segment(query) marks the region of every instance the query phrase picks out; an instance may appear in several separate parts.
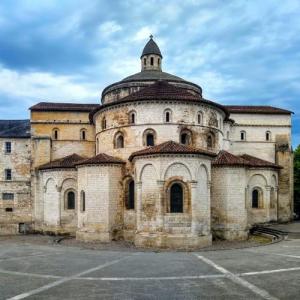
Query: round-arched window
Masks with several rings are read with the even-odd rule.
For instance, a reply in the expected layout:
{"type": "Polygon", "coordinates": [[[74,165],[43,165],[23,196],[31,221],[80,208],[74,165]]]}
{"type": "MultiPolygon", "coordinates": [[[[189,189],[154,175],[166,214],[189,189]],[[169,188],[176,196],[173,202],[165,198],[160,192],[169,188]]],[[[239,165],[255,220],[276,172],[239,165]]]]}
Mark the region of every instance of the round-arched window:
{"type": "Polygon", "coordinates": [[[182,185],[178,183],[174,183],[171,187],[170,192],[170,212],[173,213],[183,213],[183,190],[182,185]]]}
{"type": "Polygon", "coordinates": [[[73,191],[69,191],[67,194],[67,209],[75,209],[75,192],[73,191]]]}

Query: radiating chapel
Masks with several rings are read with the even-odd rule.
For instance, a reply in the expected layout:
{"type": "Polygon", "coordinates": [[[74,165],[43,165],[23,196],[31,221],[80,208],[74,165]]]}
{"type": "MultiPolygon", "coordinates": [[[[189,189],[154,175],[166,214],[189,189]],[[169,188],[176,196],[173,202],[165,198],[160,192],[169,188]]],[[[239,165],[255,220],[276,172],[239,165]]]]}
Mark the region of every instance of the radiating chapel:
{"type": "Polygon", "coordinates": [[[293,210],[292,187],[291,112],[285,109],[267,106],[225,106],[204,98],[199,85],[163,71],[163,56],[152,35],[144,48],[140,57],[141,71],[108,86],[103,90],[100,104],[51,103],[42,102],[30,107],[30,120],[0,121],[1,167],[0,233],[17,233],[26,230],[70,234],[83,241],[99,241],[106,242],[123,239],[143,247],[182,248],[196,248],[211,245],[213,237],[231,240],[247,239],[250,228],[255,224],[276,221],[287,221],[291,219],[293,210]]]}

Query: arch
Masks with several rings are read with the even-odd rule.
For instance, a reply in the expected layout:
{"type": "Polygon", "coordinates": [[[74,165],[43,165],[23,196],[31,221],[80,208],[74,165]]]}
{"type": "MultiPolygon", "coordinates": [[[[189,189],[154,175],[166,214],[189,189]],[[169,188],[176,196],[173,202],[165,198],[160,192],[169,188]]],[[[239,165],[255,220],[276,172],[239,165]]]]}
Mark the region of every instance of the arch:
{"type": "Polygon", "coordinates": [[[52,131],[52,139],[57,140],[59,139],[60,135],[59,129],[57,128],[53,128],[52,131]]]}
{"type": "Polygon", "coordinates": [[[76,196],[75,191],[74,189],[70,189],[65,192],[65,209],[70,210],[74,210],[76,205],[76,196]]]}
{"type": "Polygon", "coordinates": [[[246,139],[246,131],[242,130],[241,132],[240,130],[240,139],[241,141],[245,141],[246,139]]]}
{"type": "Polygon", "coordinates": [[[133,110],[129,112],[129,124],[135,124],[136,122],[136,112],[137,111],[133,110]]]}
{"type": "Polygon", "coordinates": [[[183,213],[183,209],[184,197],[183,188],[181,184],[177,182],[176,182],[172,184],[170,188],[170,194],[169,192],[170,198],[170,212],[173,213],[183,213]]]}
{"type": "Polygon", "coordinates": [[[174,162],[168,165],[164,174],[164,180],[166,180],[171,177],[176,176],[180,176],[184,181],[188,181],[192,180],[192,175],[190,169],[184,163],[180,162],[174,162]]]}
{"type": "Polygon", "coordinates": [[[172,110],[168,108],[169,109],[165,109],[164,112],[163,117],[164,115],[164,121],[165,123],[169,123],[172,122],[172,110]]]}
{"type": "Polygon", "coordinates": [[[271,137],[271,132],[270,131],[266,131],[265,136],[266,141],[271,141],[272,135],[271,137]]]}
{"type": "Polygon", "coordinates": [[[184,145],[190,145],[192,142],[192,133],[191,131],[187,129],[183,129],[180,133],[180,143],[184,145]]]}
{"type": "Polygon", "coordinates": [[[250,178],[248,182],[248,185],[251,186],[256,186],[254,185],[264,187],[268,184],[268,182],[266,178],[263,174],[253,174],[250,178]]]}
{"type": "Polygon", "coordinates": [[[115,134],[114,141],[114,147],[115,149],[124,148],[124,136],[122,132],[118,132],[115,134]]]}
{"type": "Polygon", "coordinates": [[[203,112],[202,111],[198,111],[197,114],[197,124],[199,125],[203,125],[203,112]]]}
{"type": "Polygon", "coordinates": [[[146,146],[154,146],[156,143],[156,131],[150,128],[148,129],[146,129],[143,133],[143,145],[146,146]]]}
{"type": "Polygon", "coordinates": [[[276,187],[278,186],[277,179],[276,175],[274,173],[271,177],[271,186],[276,187]]]}
{"type": "Polygon", "coordinates": [[[49,179],[48,177],[44,185],[44,191],[46,192],[48,188],[51,184],[52,180],[53,181],[53,185],[56,189],[57,185],[57,184],[54,178],[50,177],[49,179]]]}
{"type": "Polygon", "coordinates": [[[86,204],[85,191],[82,190],[80,194],[80,208],[81,212],[85,212],[86,208],[86,204]]]}
{"type": "Polygon", "coordinates": [[[197,181],[199,177],[200,178],[203,180],[203,179],[207,181],[208,183],[210,179],[210,173],[208,167],[203,163],[202,162],[196,170],[196,172],[195,177],[197,181]]]}
{"type": "Polygon", "coordinates": [[[83,127],[80,131],[80,140],[86,140],[87,136],[87,130],[84,128],[83,127]]]}
{"type": "Polygon", "coordinates": [[[107,122],[105,116],[104,116],[101,121],[101,126],[102,130],[105,130],[107,127],[107,122]]]}
{"type": "Polygon", "coordinates": [[[153,174],[154,174],[153,179],[156,180],[158,179],[157,172],[155,166],[151,163],[146,163],[141,169],[140,174],[138,178],[139,178],[139,181],[142,181],[143,179],[144,174],[148,172],[148,169],[150,169],[153,174]]]}

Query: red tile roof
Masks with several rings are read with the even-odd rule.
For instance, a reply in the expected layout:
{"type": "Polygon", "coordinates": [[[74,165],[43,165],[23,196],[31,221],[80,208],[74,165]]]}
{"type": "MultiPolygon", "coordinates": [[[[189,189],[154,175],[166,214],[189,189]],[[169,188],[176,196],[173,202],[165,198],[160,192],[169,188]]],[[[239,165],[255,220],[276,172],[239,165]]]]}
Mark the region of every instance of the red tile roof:
{"type": "Polygon", "coordinates": [[[251,114],[289,114],[293,113],[291,111],[275,107],[269,106],[241,106],[225,105],[225,106],[230,113],[251,114]]]}
{"type": "Polygon", "coordinates": [[[30,108],[31,111],[67,111],[86,112],[90,112],[94,109],[100,106],[100,104],[88,104],[68,103],[61,103],[45,102],[41,102],[31,107],[30,108]]]}
{"type": "Polygon", "coordinates": [[[134,157],[140,156],[158,154],[200,154],[214,157],[217,155],[213,152],[207,150],[195,148],[193,147],[180,144],[173,141],[169,141],[158,145],[145,148],[145,149],[132,153],[130,157],[129,158],[130,162],[134,157]]]}
{"type": "Polygon", "coordinates": [[[221,150],[218,155],[216,159],[212,162],[212,165],[216,167],[227,166],[236,166],[245,167],[266,168],[273,168],[278,169],[282,168],[282,167],[276,164],[257,158],[246,154],[238,156],[232,154],[224,150],[221,150]]]}
{"type": "Polygon", "coordinates": [[[85,159],[80,161],[76,163],[77,166],[82,165],[88,165],[107,164],[122,164],[126,163],[122,160],[118,158],[108,155],[104,153],[101,153],[91,158],[85,159]]]}
{"type": "Polygon", "coordinates": [[[64,168],[62,169],[69,168],[75,168],[75,164],[80,161],[84,158],[80,156],[74,153],[74,154],[58,159],[42,165],[38,168],[39,170],[54,169],[59,169],[64,168]]]}

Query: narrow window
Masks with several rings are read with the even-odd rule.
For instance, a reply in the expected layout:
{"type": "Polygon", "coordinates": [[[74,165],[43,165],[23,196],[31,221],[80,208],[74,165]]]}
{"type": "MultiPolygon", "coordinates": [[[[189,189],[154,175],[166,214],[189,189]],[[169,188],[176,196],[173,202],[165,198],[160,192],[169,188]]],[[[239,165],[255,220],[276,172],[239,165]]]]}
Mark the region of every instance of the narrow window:
{"type": "Polygon", "coordinates": [[[2,200],[14,200],[14,194],[12,193],[2,193],[2,200]]]}
{"type": "Polygon", "coordinates": [[[129,116],[129,123],[131,124],[135,124],[136,120],[136,116],[135,112],[131,112],[129,116]]]}
{"type": "Polygon", "coordinates": [[[144,66],[146,66],[146,62],[147,62],[145,57],[144,60],[144,66]]]}
{"type": "Polygon", "coordinates": [[[146,137],[146,146],[154,146],[154,135],[152,133],[148,133],[146,137]]]}
{"type": "Polygon", "coordinates": [[[188,144],[188,135],[186,133],[182,133],[181,136],[181,144],[185,144],[184,145],[188,144]]]}
{"type": "Polygon", "coordinates": [[[12,180],[12,170],[10,169],[5,169],[5,180],[12,180]]]}
{"type": "Polygon", "coordinates": [[[120,135],[117,135],[116,142],[115,141],[116,148],[124,148],[124,138],[122,134],[118,134],[120,135]]]}
{"type": "Polygon", "coordinates": [[[11,153],[11,142],[5,142],[5,153],[11,153]]]}
{"type": "Polygon", "coordinates": [[[166,112],[166,114],[165,119],[168,124],[170,121],[170,112],[166,112]]]}
{"type": "Polygon", "coordinates": [[[134,209],[134,203],[135,205],[134,201],[135,203],[134,199],[135,200],[134,194],[135,194],[134,182],[135,181],[131,180],[128,185],[128,194],[127,205],[127,209],[134,209]]]}
{"type": "Polygon", "coordinates": [[[258,208],[259,206],[259,191],[256,189],[255,188],[252,192],[252,208],[258,208]]]}
{"type": "Polygon", "coordinates": [[[246,140],[246,132],[245,131],[241,131],[240,134],[240,138],[242,141],[246,140]]]}
{"type": "Polygon", "coordinates": [[[54,129],[53,132],[53,138],[54,140],[58,140],[58,129],[54,129]]]}
{"type": "Polygon", "coordinates": [[[100,153],[99,152],[99,138],[97,138],[96,141],[96,154],[100,153]]]}
{"type": "Polygon", "coordinates": [[[266,133],[266,141],[270,141],[271,139],[271,134],[268,130],[266,133]]]}
{"type": "Polygon", "coordinates": [[[208,148],[212,148],[213,146],[213,142],[212,137],[210,134],[207,138],[207,146],[208,148]]]}
{"type": "Polygon", "coordinates": [[[202,120],[202,118],[201,113],[198,113],[197,118],[198,125],[199,124],[201,124],[202,120]]]}
{"type": "Polygon", "coordinates": [[[160,64],[160,58],[158,58],[158,67],[160,64]]]}
{"type": "Polygon", "coordinates": [[[102,122],[102,128],[103,130],[106,129],[106,125],[107,126],[105,117],[103,117],[102,122]]]}
{"type": "Polygon", "coordinates": [[[82,129],[84,130],[81,130],[81,140],[86,140],[86,130],[82,129]]]}
{"type": "Polygon", "coordinates": [[[183,190],[181,185],[177,183],[176,183],[172,185],[170,191],[170,212],[173,213],[182,213],[183,211],[183,190]]]}
{"type": "Polygon", "coordinates": [[[75,193],[72,191],[71,191],[67,193],[67,209],[75,209],[75,193]]]}
{"type": "Polygon", "coordinates": [[[152,57],[151,56],[150,63],[153,67],[154,62],[154,58],[152,57]]]}
{"type": "Polygon", "coordinates": [[[84,212],[85,210],[85,192],[83,191],[81,191],[81,211],[84,212]]]}
{"type": "Polygon", "coordinates": [[[11,207],[7,208],[5,208],[5,211],[8,212],[13,212],[13,208],[11,207]]]}

